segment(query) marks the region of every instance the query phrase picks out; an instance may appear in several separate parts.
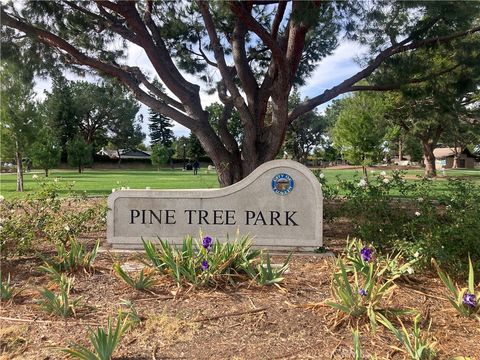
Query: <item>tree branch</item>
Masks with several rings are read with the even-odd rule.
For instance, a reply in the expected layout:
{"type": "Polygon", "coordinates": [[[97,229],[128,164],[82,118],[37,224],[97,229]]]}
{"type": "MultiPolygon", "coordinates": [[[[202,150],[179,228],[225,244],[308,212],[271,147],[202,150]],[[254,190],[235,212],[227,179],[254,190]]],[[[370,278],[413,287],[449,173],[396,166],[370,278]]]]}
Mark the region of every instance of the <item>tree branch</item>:
{"type": "Polygon", "coordinates": [[[271,35],[274,40],[276,40],[278,35],[279,27],[283,18],[285,11],[287,3],[287,1],[280,1],[278,5],[274,20],[272,24],[272,28],[271,35]]]}
{"type": "Polygon", "coordinates": [[[255,114],[255,108],[258,89],[258,85],[249,65],[245,47],[245,38],[247,31],[246,27],[241,21],[237,19],[234,29],[231,41],[232,43],[232,51],[235,67],[243,88],[247,97],[248,105],[251,112],[255,114]]]}
{"type": "Polygon", "coordinates": [[[67,53],[79,64],[91,67],[101,72],[116,78],[127,87],[131,89],[137,99],[157,111],[162,113],[183,125],[192,129],[198,127],[198,122],[192,118],[169,106],[154,98],[142,90],[139,86],[139,81],[126,71],[115,65],[106,63],[94,58],[88,56],[78,50],[63,39],[58,36],[47,31],[22,22],[12,17],[1,8],[1,20],[3,24],[16,29],[32,37],[45,44],[61,50],[67,53]]]}
{"type": "Polygon", "coordinates": [[[226,63],[223,50],[218,37],[211,14],[208,7],[209,6],[207,1],[197,0],[198,5],[204,21],[210,41],[212,45],[215,58],[223,80],[228,90],[233,98],[234,104],[240,113],[243,124],[253,124],[253,118],[244,100],[235,84],[229,68],[226,63]]]}
{"type": "Polygon", "coordinates": [[[331,100],[341,94],[351,91],[352,86],[361,80],[372,74],[383,62],[394,55],[425,46],[427,45],[444,43],[457,38],[478,32],[480,30],[480,26],[477,26],[468,30],[445,36],[414,41],[409,44],[403,44],[403,41],[397,45],[391,46],[378,54],[369,66],[337,85],[325,91],[321,94],[313,98],[307,100],[301,103],[293,110],[289,114],[289,123],[299,116],[311,110],[321,104],[331,100]]]}
{"type": "Polygon", "coordinates": [[[256,34],[264,43],[267,47],[271,50],[273,59],[278,65],[279,69],[283,70],[283,75],[287,69],[285,56],[282,51],[280,47],[273,37],[262,27],[250,13],[246,11],[242,3],[233,2],[229,2],[229,5],[233,13],[239,17],[239,19],[243,21],[247,28],[256,34]]]}

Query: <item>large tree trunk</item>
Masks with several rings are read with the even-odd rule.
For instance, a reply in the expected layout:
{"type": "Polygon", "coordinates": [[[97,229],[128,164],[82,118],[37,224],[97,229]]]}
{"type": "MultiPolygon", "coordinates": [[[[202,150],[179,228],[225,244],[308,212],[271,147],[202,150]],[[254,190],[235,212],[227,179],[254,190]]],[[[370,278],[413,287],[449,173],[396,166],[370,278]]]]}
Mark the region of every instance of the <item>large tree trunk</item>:
{"type": "Polygon", "coordinates": [[[424,163],[425,167],[424,176],[429,178],[434,177],[436,176],[435,155],[434,157],[433,150],[435,146],[436,145],[431,142],[426,141],[422,140],[422,147],[423,151],[424,163]]]}
{"type": "Polygon", "coordinates": [[[48,177],[49,173],[49,170],[48,169],[44,169],[45,171],[45,177],[48,177]]]}
{"type": "Polygon", "coordinates": [[[15,152],[17,167],[17,184],[16,191],[18,192],[22,192],[24,191],[23,180],[23,171],[22,156],[20,152],[19,147],[18,141],[16,141],[16,152],[15,152]]]}

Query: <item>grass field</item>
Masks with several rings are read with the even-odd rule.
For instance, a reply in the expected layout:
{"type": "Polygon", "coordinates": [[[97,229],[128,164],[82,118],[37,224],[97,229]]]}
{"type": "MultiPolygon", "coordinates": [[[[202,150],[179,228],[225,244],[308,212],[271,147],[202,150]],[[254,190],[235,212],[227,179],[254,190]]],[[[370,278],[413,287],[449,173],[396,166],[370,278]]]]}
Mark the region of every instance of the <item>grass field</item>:
{"type": "MultiPolygon", "coordinates": [[[[192,171],[188,171],[164,169],[159,171],[151,170],[95,170],[87,169],[82,175],[73,170],[51,170],[49,179],[57,178],[62,182],[69,182],[76,181],[73,189],[77,192],[85,192],[89,195],[107,196],[115,188],[128,187],[132,189],[144,189],[148,186],[152,189],[194,189],[215,188],[219,187],[215,171],[209,173],[201,169],[196,177],[192,171]]],[[[24,181],[25,193],[16,193],[16,174],[0,174],[0,194],[8,199],[12,198],[23,197],[35,190],[44,178],[43,171],[33,171],[24,175],[24,181]],[[36,180],[32,179],[33,175],[39,176],[36,180]]],[[[469,179],[480,185],[480,170],[446,170],[446,176],[439,175],[434,181],[435,187],[440,193],[446,189],[446,177],[460,177],[469,179]]],[[[322,169],[328,182],[335,182],[338,176],[343,179],[352,179],[361,170],[353,169],[322,169]]],[[[407,181],[416,181],[417,177],[423,174],[422,169],[416,170],[407,170],[407,181]]],[[[373,176],[383,170],[390,174],[390,170],[377,167],[373,176]]]]}

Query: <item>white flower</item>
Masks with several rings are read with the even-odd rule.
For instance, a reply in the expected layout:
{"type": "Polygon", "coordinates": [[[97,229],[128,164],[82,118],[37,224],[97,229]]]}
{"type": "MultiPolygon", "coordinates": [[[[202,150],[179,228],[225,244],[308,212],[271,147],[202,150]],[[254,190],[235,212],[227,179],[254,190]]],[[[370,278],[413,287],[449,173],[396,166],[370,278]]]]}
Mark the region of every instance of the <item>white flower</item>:
{"type": "Polygon", "coordinates": [[[127,190],[130,190],[130,187],[126,187],[127,190]]]}
{"type": "Polygon", "coordinates": [[[64,229],[67,231],[70,231],[70,227],[68,225],[64,225],[64,229]]]}
{"type": "Polygon", "coordinates": [[[2,195],[0,195],[0,202],[3,202],[4,200],[4,196],[2,195]]]}
{"type": "Polygon", "coordinates": [[[3,229],[3,226],[1,224],[0,227],[0,233],[3,229]]]}
{"type": "Polygon", "coordinates": [[[374,170],[370,170],[370,173],[373,174],[376,172],[374,170]]]}
{"type": "Polygon", "coordinates": [[[126,188],[122,186],[120,190],[126,190],[126,188]]]}
{"type": "Polygon", "coordinates": [[[418,251],[416,252],[415,252],[413,256],[416,258],[418,258],[420,255],[418,251]]]}
{"type": "Polygon", "coordinates": [[[386,177],[386,173],[387,172],[384,171],[380,172],[380,175],[384,177],[385,175],[386,177]]]}
{"type": "Polygon", "coordinates": [[[383,181],[383,183],[388,184],[390,180],[386,178],[384,178],[383,181]]]}
{"type": "Polygon", "coordinates": [[[112,193],[113,193],[117,190],[115,188],[112,188],[112,193]]]}
{"type": "Polygon", "coordinates": [[[417,199],[419,203],[420,202],[423,202],[425,200],[421,197],[417,199]]]}
{"type": "Polygon", "coordinates": [[[361,179],[358,184],[359,187],[366,187],[367,185],[367,183],[365,179],[361,179]]]}
{"type": "Polygon", "coordinates": [[[147,185],[146,190],[150,190],[152,188],[148,186],[147,185]]]}
{"type": "Polygon", "coordinates": [[[34,180],[38,179],[38,175],[34,174],[33,176],[32,174],[32,179],[34,180]]]}
{"type": "Polygon", "coordinates": [[[325,176],[323,173],[320,173],[319,178],[323,179],[325,176]]]}
{"type": "Polygon", "coordinates": [[[417,211],[415,212],[415,216],[417,216],[417,217],[421,215],[421,213],[417,211]]]}
{"type": "Polygon", "coordinates": [[[447,205],[446,208],[447,210],[451,210],[452,206],[451,208],[451,205],[447,205]]]}
{"type": "Polygon", "coordinates": [[[59,178],[55,178],[54,181],[54,182],[58,183],[56,182],[59,182],[59,178]]]}
{"type": "Polygon", "coordinates": [[[414,273],[414,271],[412,267],[408,267],[407,270],[408,274],[410,274],[410,275],[414,273]]]}

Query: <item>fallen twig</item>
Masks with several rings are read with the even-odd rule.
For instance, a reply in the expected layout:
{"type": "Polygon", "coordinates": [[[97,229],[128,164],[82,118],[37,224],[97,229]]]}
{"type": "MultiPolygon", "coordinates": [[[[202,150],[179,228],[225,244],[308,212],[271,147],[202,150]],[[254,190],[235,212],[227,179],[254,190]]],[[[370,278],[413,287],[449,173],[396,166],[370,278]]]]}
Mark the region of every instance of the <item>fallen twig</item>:
{"type": "Polygon", "coordinates": [[[241,315],[254,313],[263,312],[267,310],[269,308],[265,307],[261,307],[263,308],[259,308],[246,311],[228,313],[220,315],[193,320],[193,322],[201,322],[214,320],[227,317],[241,316],[241,315]]]}
{"type": "MultiPolygon", "coordinates": [[[[50,320],[32,319],[28,319],[16,318],[6,317],[0,316],[0,320],[22,322],[33,323],[37,322],[38,323],[57,323],[61,322],[63,323],[67,321],[63,320],[50,320]]],[[[81,322],[78,323],[81,324],[96,326],[100,326],[102,324],[97,323],[81,322]]]]}

